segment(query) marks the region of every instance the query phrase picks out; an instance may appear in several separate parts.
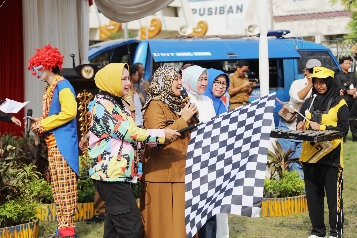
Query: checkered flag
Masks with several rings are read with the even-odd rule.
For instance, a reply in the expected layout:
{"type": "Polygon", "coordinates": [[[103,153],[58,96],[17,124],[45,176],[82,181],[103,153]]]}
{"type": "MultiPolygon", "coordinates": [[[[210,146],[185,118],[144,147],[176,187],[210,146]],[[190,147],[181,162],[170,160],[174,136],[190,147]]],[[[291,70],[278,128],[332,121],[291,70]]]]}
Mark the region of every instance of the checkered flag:
{"type": "Polygon", "coordinates": [[[189,238],[194,236],[199,229],[204,225],[209,218],[219,213],[226,213],[254,217],[260,212],[262,199],[268,150],[273,120],[273,112],[275,100],[275,92],[235,110],[220,115],[205,123],[199,124],[196,130],[192,132],[187,154],[185,182],[186,188],[185,196],[186,206],[185,210],[186,232],[189,238]]]}

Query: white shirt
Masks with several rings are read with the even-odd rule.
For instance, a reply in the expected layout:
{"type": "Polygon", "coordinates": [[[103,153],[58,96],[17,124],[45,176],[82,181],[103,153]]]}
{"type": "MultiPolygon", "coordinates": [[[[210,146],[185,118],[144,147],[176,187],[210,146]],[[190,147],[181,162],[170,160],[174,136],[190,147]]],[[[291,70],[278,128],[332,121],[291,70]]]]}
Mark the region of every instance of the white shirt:
{"type": "Polygon", "coordinates": [[[200,122],[207,122],[211,120],[212,118],[216,116],[215,109],[214,111],[214,106],[212,101],[209,97],[204,95],[194,96],[192,94],[188,93],[188,94],[190,98],[190,103],[194,103],[197,107],[199,114],[199,118],[200,122]]]}
{"type": "MultiPolygon", "coordinates": [[[[292,85],[290,87],[289,93],[290,99],[289,104],[293,106],[296,110],[300,111],[302,105],[305,100],[311,96],[312,89],[310,89],[310,90],[304,99],[302,101],[298,96],[298,92],[300,91],[308,85],[308,80],[305,76],[305,78],[293,81],[292,85]]],[[[289,123],[285,122],[286,125],[288,126],[289,130],[296,130],[296,120],[292,121],[294,122],[289,123]]]]}
{"type": "Polygon", "coordinates": [[[136,126],[142,126],[143,124],[143,117],[141,109],[142,111],[142,105],[138,94],[136,92],[134,95],[134,99],[135,115],[135,122],[136,126]]]}

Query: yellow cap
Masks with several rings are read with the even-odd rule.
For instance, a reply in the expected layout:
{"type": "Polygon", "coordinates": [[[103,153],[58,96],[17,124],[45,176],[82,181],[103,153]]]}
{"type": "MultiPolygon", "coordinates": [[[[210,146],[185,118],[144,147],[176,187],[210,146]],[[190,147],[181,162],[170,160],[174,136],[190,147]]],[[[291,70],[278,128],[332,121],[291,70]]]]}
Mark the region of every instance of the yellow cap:
{"type": "Polygon", "coordinates": [[[313,72],[310,77],[313,78],[323,78],[332,77],[333,79],[335,72],[327,68],[323,67],[314,67],[313,70],[313,72]]]}

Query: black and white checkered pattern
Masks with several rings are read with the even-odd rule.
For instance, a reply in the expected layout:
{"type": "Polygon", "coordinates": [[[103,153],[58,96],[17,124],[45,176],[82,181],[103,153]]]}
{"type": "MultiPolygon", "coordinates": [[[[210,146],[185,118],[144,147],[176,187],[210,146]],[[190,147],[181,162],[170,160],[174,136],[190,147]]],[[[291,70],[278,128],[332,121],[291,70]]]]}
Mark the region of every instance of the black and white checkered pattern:
{"type": "Polygon", "coordinates": [[[185,198],[186,202],[185,216],[186,224],[186,232],[189,237],[193,237],[209,218],[219,213],[224,213],[248,216],[256,216],[260,211],[263,192],[267,156],[273,120],[273,112],[275,100],[275,94],[271,94],[244,106],[223,114],[206,123],[200,124],[196,130],[192,132],[187,155],[185,182],[186,186],[185,198]]]}

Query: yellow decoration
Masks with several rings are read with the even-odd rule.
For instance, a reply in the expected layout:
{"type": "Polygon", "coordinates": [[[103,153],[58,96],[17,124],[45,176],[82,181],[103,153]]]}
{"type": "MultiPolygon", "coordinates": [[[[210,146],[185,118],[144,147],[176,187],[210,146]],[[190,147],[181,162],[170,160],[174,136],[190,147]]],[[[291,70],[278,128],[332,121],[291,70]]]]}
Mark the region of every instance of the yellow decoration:
{"type": "MultiPolygon", "coordinates": [[[[57,220],[56,215],[56,205],[54,204],[42,204],[41,208],[38,208],[36,217],[42,221],[55,221],[57,220]]],[[[94,207],[93,202],[89,203],[78,203],[77,206],[75,218],[75,221],[80,221],[88,219],[94,216],[94,207]]]]}
{"type": "MultiPolygon", "coordinates": [[[[161,20],[157,18],[153,18],[150,22],[150,28],[148,30],[148,39],[150,39],[156,36],[160,33],[162,28],[162,24],[161,20]]],[[[140,29],[140,38],[141,40],[145,40],[146,38],[146,26],[141,26],[140,29]]]]}
{"type": "Polygon", "coordinates": [[[189,35],[197,36],[201,36],[206,34],[208,30],[208,23],[205,21],[199,21],[196,28],[193,28],[193,32],[189,35]]]}
{"type": "Polygon", "coordinates": [[[38,236],[39,220],[37,220],[37,221],[19,225],[8,227],[0,228],[0,238],[37,238],[38,236]]]}
{"type": "MultiPolygon", "coordinates": [[[[36,216],[39,220],[48,222],[52,222],[57,220],[56,215],[56,205],[54,204],[42,204],[40,208],[37,208],[37,214],[36,216]]],[[[92,202],[90,203],[78,203],[77,206],[75,218],[75,221],[82,221],[93,217],[94,215],[94,203],[92,202]]],[[[136,202],[139,208],[140,206],[140,198],[136,198],[136,202]]],[[[38,220],[37,222],[36,230],[38,234],[38,220]]],[[[4,238],[1,236],[0,234],[0,238],[4,238]]],[[[30,237],[34,237],[32,236],[27,236],[30,237]]]]}
{"type": "Polygon", "coordinates": [[[119,32],[122,28],[122,23],[118,23],[114,21],[110,20],[109,24],[107,25],[100,25],[99,28],[99,36],[100,40],[104,40],[111,36],[113,34],[119,32]]]}
{"type": "Polygon", "coordinates": [[[261,213],[263,217],[276,217],[287,216],[293,214],[297,214],[308,211],[307,200],[305,195],[300,196],[284,198],[263,198],[261,210],[261,213]]]}
{"type": "MultiPolygon", "coordinates": [[[[86,89],[84,89],[83,92],[78,94],[77,97],[77,98],[79,101],[78,112],[79,110],[80,116],[79,120],[80,126],[79,126],[81,133],[81,138],[83,138],[88,132],[88,131],[90,124],[88,114],[88,105],[91,101],[93,98],[93,97],[92,93],[86,91],[86,89]]],[[[82,156],[86,157],[89,155],[88,154],[87,150],[84,150],[82,156]]]]}

